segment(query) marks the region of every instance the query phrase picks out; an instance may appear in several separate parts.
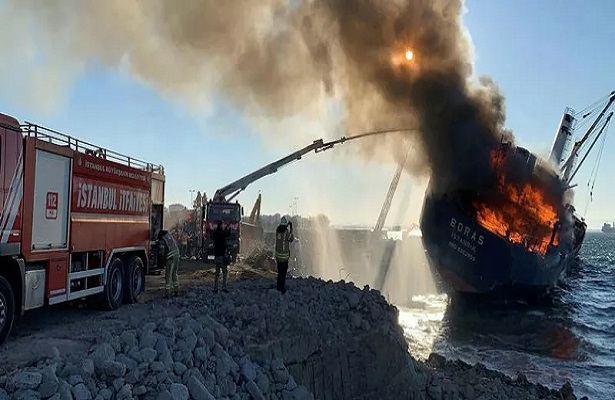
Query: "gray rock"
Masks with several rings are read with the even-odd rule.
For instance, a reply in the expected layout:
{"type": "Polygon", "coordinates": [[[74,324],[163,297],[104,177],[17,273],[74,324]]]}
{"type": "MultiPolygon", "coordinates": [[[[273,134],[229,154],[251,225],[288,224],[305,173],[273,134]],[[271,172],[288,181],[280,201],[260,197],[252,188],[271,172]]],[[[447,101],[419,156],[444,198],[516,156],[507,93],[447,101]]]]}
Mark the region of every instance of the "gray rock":
{"type": "Polygon", "coordinates": [[[210,329],[208,328],[204,328],[201,333],[202,336],[205,342],[210,348],[214,346],[216,344],[215,340],[215,336],[214,332],[210,329]]]}
{"type": "Polygon", "coordinates": [[[223,345],[227,345],[230,333],[229,332],[227,328],[222,325],[218,324],[217,324],[215,328],[215,333],[217,341],[223,345]]]}
{"type": "Polygon", "coordinates": [[[288,371],[284,365],[282,359],[276,357],[272,362],[271,366],[273,379],[277,383],[286,384],[290,376],[288,371]]]}
{"type": "Polygon", "coordinates": [[[41,397],[39,393],[31,389],[27,389],[25,390],[21,390],[15,393],[14,396],[15,400],[37,400],[41,399],[41,397]]]}
{"type": "Polygon", "coordinates": [[[186,350],[190,352],[193,352],[197,344],[198,340],[197,336],[192,332],[191,331],[190,335],[185,338],[184,339],[186,350]]]}
{"type": "Polygon", "coordinates": [[[99,371],[107,376],[115,378],[124,376],[126,372],[126,365],[120,362],[107,360],[102,365],[99,371]]]}
{"type": "Polygon", "coordinates": [[[216,370],[216,377],[219,379],[226,377],[231,371],[231,366],[227,359],[223,357],[217,359],[216,370]]]}
{"type": "Polygon", "coordinates": [[[116,396],[116,400],[125,400],[132,399],[133,395],[132,386],[131,384],[125,384],[118,392],[116,396]]]}
{"type": "Polygon", "coordinates": [[[155,330],[157,326],[154,322],[149,322],[142,326],[142,332],[146,332],[153,333],[155,330]]]}
{"type": "Polygon", "coordinates": [[[75,386],[80,383],[84,383],[84,379],[83,378],[81,375],[72,375],[68,377],[68,382],[71,386],[75,386]]]}
{"type": "Polygon", "coordinates": [[[125,365],[127,369],[128,370],[132,371],[133,370],[138,369],[138,364],[136,360],[125,354],[121,353],[121,354],[116,355],[116,361],[121,363],[125,365]]]}
{"type": "Polygon", "coordinates": [[[362,320],[361,316],[358,314],[354,312],[351,312],[348,318],[349,322],[353,328],[358,328],[361,326],[362,320]]]}
{"type": "Polygon", "coordinates": [[[187,386],[189,390],[190,396],[195,400],[214,400],[215,398],[200,381],[193,376],[188,380],[187,386]]]}
{"type": "Polygon", "coordinates": [[[139,380],[141,375],[139,368],[127,372],[124,376],[125,381],[128,383],[135,384],[140,381],[139,380]]]}
{"type": "Polygon", "coordinates": [[[85,358],[82,362],[81,370],[85,375],[86,376],[90,376],[94,374],[95,372],[95,366],[94,361],[90,358],[85,358]]]}
{"type": "Polygon", "coordinates": [[[113,347],[108,343],[104,343],[96,347],[96,348],[91,355],[94,365],[97,370],[102,367],[103,364],[107,361],[115,361],[115,351],[113,347]]]}
{"type": "Polygon", "coordinates": [[[174,400],[174,398],[171,393],[167,390],[163,390],[165,391],[160,392],[156,399],[159,400],[174,400]]]}
{"type": "Polygon", "coordinates": [[[42,374],[38,372],[18,371],[12,376],[7,384],[7,388],[11,391],[33,389],[37,389],[42,382],[42,374]]]}
{"type": "Polygon", "coordinates": [[[138,346],[138,343],[136,335],[132,332],[131,331],[127,331],[122,333],[120,337],[123,344],[129,348],[133,348],[138,346]]]}
{"type": "Polygon", "coordinates": [[[156,345],[155,349],[157,352],[157,356],[159,361],[163,363],[165,366],[170,367],[173,363],[173,358],[170,351],[166,341],[163,341],[159,340],[156,345]]]}
{"type": "Polygon", "coordinates": [[[51,397],[58,392],[60,385],[59,379],[56,375],[55,369],[51,367],[48,367],[43,370],[42,377],[42,381],[38,391],[43,399],[51,397]]]}
{"type": "Polygon", "coordinates": [[[256,368],[252,362],[248,361],[246,361],[241,368],[241,376],[247,381],[253,381],[255,380],[257,375],[256,368]]]}
{"type": "Polygon", "coordinates": [[[125,380],[121,378],[116,378],[112,383],[115,392],[119,392],[121,389],[125,384],[125,380]]]}
{"type": "Polygon", "coordinates": [[[72,390],[72,395],[74,398],[74,400],[92,400],[92,396],[90,392],[87,388],[84,383],[79,383],[79,384],[73,387],[72,390]]]}
{"type": "Polygon", "coordinates": [[[358,293],[353,292],[349,292],[348,294],[347,292],[347,298],[348,304],[351,308],[355,308],[359,305],[360,301],[360,297],[358,293]]]}
{"type": "Polygon", "coordinates": [[[142,361],[145,362],[150,363],[154,361],[156,359],[157,355],[157,351],[152,348],[145,348],[140,351],[140,356],[142,361]]]}
{"type": "Polygon", "coordinates": [[[302,386],[298,386],[295,390],[292,391],[292,396],[293,400],[314,400],[314,396],[313,395],[306,387],[302,386]]]}
{"type": "Polygon", "coordinates": [[[291,391],[291,392],[295,390],[296,389],[298,385],[297,384],[292,376],[289,376],[289,378],[285,386],[285,389],[291,391]]]}
{"type": "Polygon", "coordinates": [[[60,381],[60,388],[59,390],[60,400],[73,400],[73,396],[72,391],[73,387],[66,382],[64,381],[60,381]]]}
{"type": "Polygon", "coordinates": [[[139,347],[142,349],[146,349],[150,348],[153,349],[156,345],[158,341],[158,339],[155,334],[154,334],[150,332],[143,332],[141,338],[140,337],[139,347]]]}
{"type": "Polygon", "coordinates": [[[269,379],[265,374],[260,371],[257,371],[256,383],[264,394],[268,394],[270,389],[270,384],[269,379]]]}
{"type": "Polygon", "coordinates": [[[150,369],[155,372],[159,372],[167,370],[166,369],[165,365],[161,362],[159,361],[155,361],[150,364],[150,369]]]}
{"type": "Polygon", "coordinates": [[[252,399],[257,400],[266,400],[260,389],[257,384],[253,381],[251,380],[245,385],[246,389],[252,398],[252,399]]]}
{"type": "Polygon", "coordinates": [[[186,372],[188,368],[182,363],[180,362],[174,362],[173,367],[173,369],[176,375],[181,376],[186,372]]]}
{"type": "Polygon", "coordinates": [[[169,390],[171,395],[173,399],[178,400],[188,400],[190,396],[189,395],[189,391],[188,389],[185,385],[177,383],[173,383],[172,385],[171,383],[169,390]]]}
{"type": "Polygon", "coordinates": [[[100,390],[99,395],[105,400],[111,400],[113,396],[113,392],[109,389],[108,388],[104,388],[100,390]]]}
{"type": "Polygon", "coordinates": [[[147,394],[147,389],[145,386],[141,385],[139,385],[132,390],[132,394],[136,396],[143,396],[146,392],[147,394]]]}
{"type": "Polygon", "coordinates": [[[194,358],[202,362],[203,362],[207,361],[210,355],[209,349],[203,346],[201,346],[194,349],[194,358]]]}

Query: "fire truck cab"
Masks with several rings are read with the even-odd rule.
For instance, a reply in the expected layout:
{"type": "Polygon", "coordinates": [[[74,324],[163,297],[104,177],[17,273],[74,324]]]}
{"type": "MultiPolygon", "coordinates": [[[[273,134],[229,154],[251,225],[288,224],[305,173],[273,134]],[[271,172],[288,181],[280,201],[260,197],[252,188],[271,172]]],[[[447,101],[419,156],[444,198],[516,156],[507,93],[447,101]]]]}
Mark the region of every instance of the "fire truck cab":
{"type": "Polygon", "coordinates": [[[145,287],[145,276],[148,270],[157,268],[155,238],[162,226],[165,176],[163,168],[87,143],[53,130],[29,123],[22,125],[14,118],[0,113],[0,205],[2,209],[0,226],[0,345],[6,340],[12,328],[14,317],[36,308],[86,298],[90,304],[109,310],[115,309],[123,303],[135,303],[145,287]]]}

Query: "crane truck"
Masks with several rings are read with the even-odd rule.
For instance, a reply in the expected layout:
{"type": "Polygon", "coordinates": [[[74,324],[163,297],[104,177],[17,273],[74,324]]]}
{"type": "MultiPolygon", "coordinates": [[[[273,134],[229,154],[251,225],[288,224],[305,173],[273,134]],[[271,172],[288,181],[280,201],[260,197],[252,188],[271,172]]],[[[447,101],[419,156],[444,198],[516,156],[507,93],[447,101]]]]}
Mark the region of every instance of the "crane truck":
{"type": "Polygon", "coordinates": [[[158,268],[155,238],[162,226],[165,177],[163,167],[142,161],[96,146],[59,132],[28,122],[22,125],[13,117],[0,113],[0,203],[2,207],[0,237],[0,344],[5,342],[11,331],[15,316],[44,306],[85,299],[91,304],[109,310],[117,309],[122,303],[135,303],[145,288],[145,276],[148,271],[158,268]]]}
{"type": "Polygon", "coordinates": [[[295,161],[312,152],[318,153],[332,148],[336,145],[344,142],[376,135],[414,130],[412,129],[386,129],[359,134],[326,142],[322,139],[315,140],[310,144],[239,179],[217,190],[212,198],[207,201],[202,207],[203,225],[203,260],[206,262],[214,260],[212,233],[218,221],[222,222],[224,228],[229,230],[227,247],[230,251],[231,263],[236,261],[241,249],[241,219],[243,215],[243,208],[238,201],[232,202],[247,186],[260,179],[276,172],[281,168],[295,161]]]}

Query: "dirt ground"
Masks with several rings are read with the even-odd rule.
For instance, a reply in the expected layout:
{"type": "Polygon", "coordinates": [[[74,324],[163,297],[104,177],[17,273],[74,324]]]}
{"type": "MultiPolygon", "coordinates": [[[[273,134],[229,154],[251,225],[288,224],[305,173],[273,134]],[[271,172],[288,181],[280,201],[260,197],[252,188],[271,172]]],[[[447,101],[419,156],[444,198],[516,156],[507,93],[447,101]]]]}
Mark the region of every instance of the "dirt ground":
{"type": "MultiPolygon", "coordinates": [[[[161,308],[173,307],[173,301],[164,301],[164,272],[157,275],[147,275],[146,280],[146,291],[141,296],[138,304],[125,305],[114,311],[101,311],[88,309],[84,302],[75,302],[46,307],[28,312],[16,320],[10,337],[0,350],[0,376],[14,368],[28,366],[34,364],[41,358],[59,353],[63,355],[87,351],[104,332],[115,334],[127,326],[131,320],[140,318],[147,313],[151,313],[154,307],[159,313],[161,308]]],[[[204,284],[212,288],[216,269],[199,261],[181,260],[179,270],[180,294],[185,295],[194,284],[204,284]]],[[[271,277],[273,283],[275,278],[273,274],[254,270],[242,264],[230,265],[228,277],[229,287],[235,281],[252,277],[256,275],[271,277]]]]}

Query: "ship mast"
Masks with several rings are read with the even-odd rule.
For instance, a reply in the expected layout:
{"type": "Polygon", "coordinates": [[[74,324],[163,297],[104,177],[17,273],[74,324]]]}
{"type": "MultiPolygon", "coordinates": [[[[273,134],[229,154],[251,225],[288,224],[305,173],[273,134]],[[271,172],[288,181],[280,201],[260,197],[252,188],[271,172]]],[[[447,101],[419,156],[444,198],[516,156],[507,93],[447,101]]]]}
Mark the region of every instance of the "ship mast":
{"type": "MultiPolygon", "coordinates": [[[[576,142],[575,143],[569,157],[561,168],[564,174],[564,181],[569,185],[572,179],[586,158],[586,155],[579,164],[575,170],[574,167],[574,163],[579,155],[579,151],[581,148],[587,141],[604,116],[615,101],[615,90],[609,94],[609,100],[596,119],[585,134],[582,139],[576,142]],[[574,174],[572,173],[574,168],[574,174]]],[[[600,131],[598,135],[599,136],[603,133],[604,127],[600,131]]],[[[609,116],[605,125],[608,124],[609,116]]]]}

